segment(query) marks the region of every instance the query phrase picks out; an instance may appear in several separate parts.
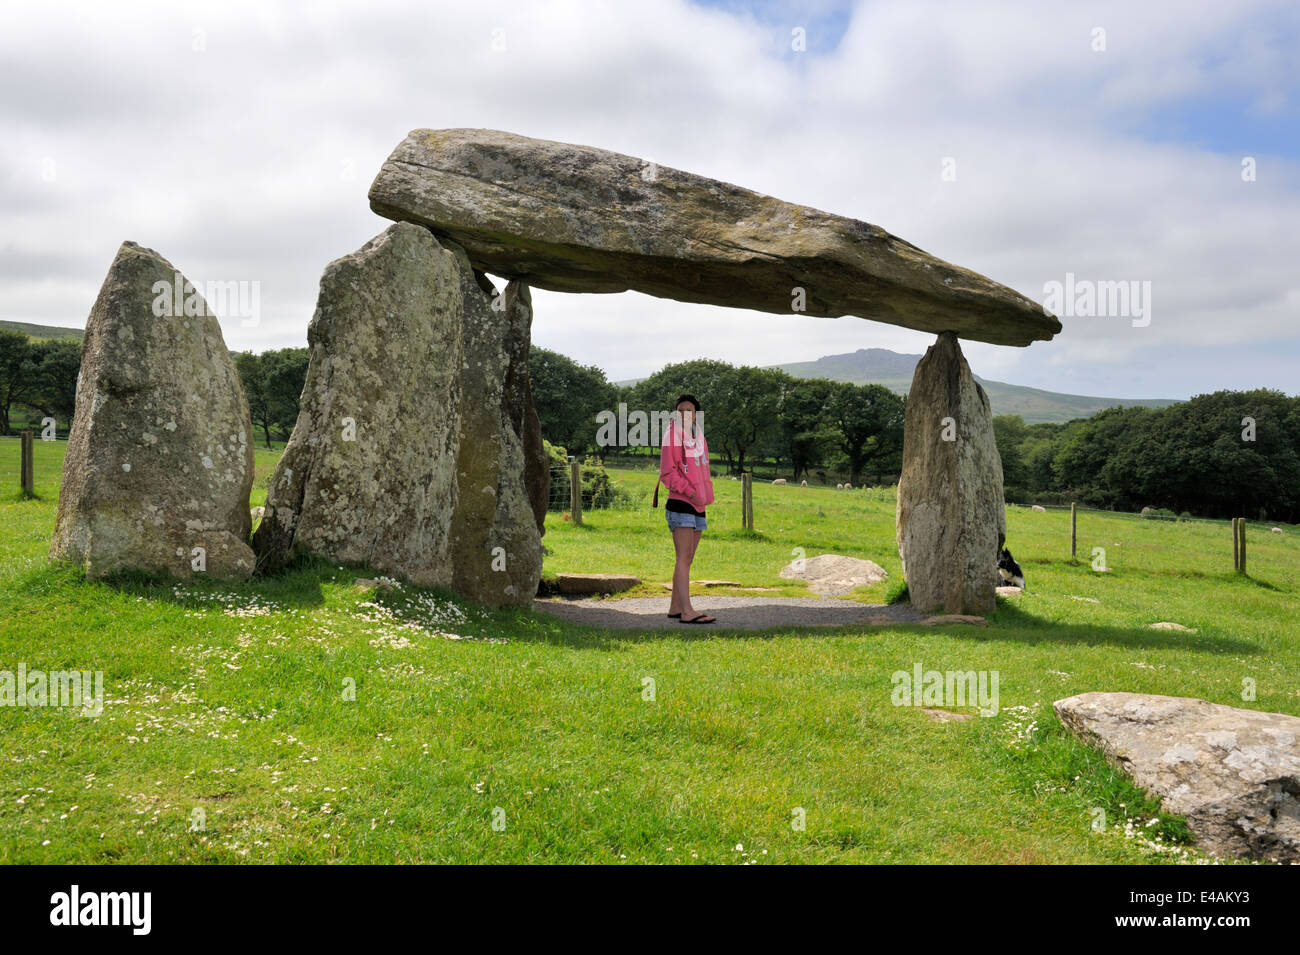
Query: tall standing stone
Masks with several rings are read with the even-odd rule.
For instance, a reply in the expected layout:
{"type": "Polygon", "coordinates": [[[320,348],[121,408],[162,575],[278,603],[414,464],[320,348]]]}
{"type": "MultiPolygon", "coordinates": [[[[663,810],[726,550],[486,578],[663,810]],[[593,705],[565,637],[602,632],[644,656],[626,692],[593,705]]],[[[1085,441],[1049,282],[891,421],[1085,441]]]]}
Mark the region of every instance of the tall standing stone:
{"type": "Polygon", "coordinates": [[[526,423],[522,399],[526,360],[520,358],[529,338],[523,333],[525,293],[500,294],[485,275],[475,271],[461,247],[448,242],[460,266],[458,275],[463,301],[464,366],[460,384],[462,409],[456,470],[459,489],[451,524],[454,591],[488,606],[530,605],[542,573],[540,532],[526,483],[526,458],[522,431],[526,423]]]}
{"type": "Polygon", "coordinates": [[[942,610],[947,613],[986,613],[995,609],[996,563],[1005,538],[1005,517],[1001,463],[995,443],[989,398],[971,373],[954,332],[943,332],[917,365],[906,401],[903,464],[897,499],[897,541],[911,603],[922,611],[942,610]]]}
{"type": "Polygon", "coordinates": [[[505,404],[512,426],[521,439],[525,461],[524,481],[540,537],[545,535],[545,518],[549,502],[550,480],[549,461],[545,450],[539,417],[533,402],[529,364],[531,340],[532,307],[530,290],[526,284],[513,279],[506,285],[505,302],[511,325],[508,335],[510,357],[505,389],[505,404]]]}
{"type": "Polygon", "coordinates": [[[422,227],[399,222],[353,253],[328,264],[322,276],[317,308],[307,333],[311,352],[298,420],[269,487],[265,515],[254,538],[259,570],[278,570],[300,552],[343,563],[365,563],[423,586],[451,585],[450,523],[458,495],[455,464],[461,428],[460,380],[465,357],[462,342],[463,290],[457,258],[422,227]]]}
{"type": "Polygon", "coordinates": [[[92,578],[123,570],[138,570],[184,577],[199,573],[228,578],[248,577],[253,568],[249,505],[254,463],[248,403],[216,318],[200,294],[171,263],[152,250],[127,241],[119,248],[87,321],[77,385],[75,411],[67,447],[50,557],[80,563],[92,578]]]}

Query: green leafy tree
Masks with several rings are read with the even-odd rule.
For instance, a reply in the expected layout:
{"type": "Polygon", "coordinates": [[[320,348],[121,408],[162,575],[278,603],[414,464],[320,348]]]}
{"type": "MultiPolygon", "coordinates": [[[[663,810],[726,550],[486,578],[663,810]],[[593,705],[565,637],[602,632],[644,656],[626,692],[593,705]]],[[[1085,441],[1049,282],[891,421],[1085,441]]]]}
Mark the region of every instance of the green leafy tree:
{"type": "Polygon", "coordinates": [[[1022,488],[1028,485],[1028,469],[1023,456],[1022,446],[1027,434],[1027,429],[1021,416],[1017,415],[994,416],[992,420],[996,445],[1001,462],[1004,488],[1022,488]]]}
{"type": "Polygon", "coordinates": [[[310,358],[310,349],[303,347],[269,350],[262,355],[265,372],[267,397],[269,412],[276,430],[283,440],[288,440],[297,421],[310,358]]]}
{"type": "Polygon", "coordinates": [[[274,422],[267,393],[265,369],[261,356],[249,351],[244,351],[233,356],[234,363],[241,380],[249,406],[252,426],[263,429],[265,445],[268,449],[272,448],[271,431],[274,422]]]}
{"type": "Polygon", "coordinates": [[[567,449],[570,454],[583,455],[590,451],[601,455],[607,450],[596,445],[597,426],[596,415],[603,410],[617,412],[617,396],[620,390],[608,381],[603,371],[595,366],[582,366],[562,354],[543,348],[533,347],[530,352],[529,367],[534,405],[538,414],[544,438],[567,449]]]}
{"type": "Polygon", "coordinates": [[[50,340],[32,343],[32,357],[35,367],[35,383],[26,403],[41,414],[63,422],[69,430],[75,411],[77,381],[80,369],[81,347],[77,341],[50,340]]]}
{"type": "Polygon", "coordinates": [[[790,464],[793,479],[797,481],[809,475],[811,467],[824,463],[828,454],[838,447],[838,425],[829,418],[826,412],[834,386],[828,379],[805,379],[795,381],[794,385],[786,390],[778,413],[781,450],[790,464]]]}
{"type": "Polygon", "coordinates": [[[38,386],[37,357],[26,335],[8,330],[0,330],[0,434],[7,435],[10,429],[12,407],[17,404],[25,403],[34,396],[38,386]]]}
{"type": "Polygon", "coordinates": [[[879,469],[895,462],[901,454],[904,425],[904,399],[889,389],[879,384],[856,385],[835,381],[827,410],[829,417],[837,424],[839,448],[847,460],[851,483],[859,485],[862,472],[868,463],[879,469]]]}

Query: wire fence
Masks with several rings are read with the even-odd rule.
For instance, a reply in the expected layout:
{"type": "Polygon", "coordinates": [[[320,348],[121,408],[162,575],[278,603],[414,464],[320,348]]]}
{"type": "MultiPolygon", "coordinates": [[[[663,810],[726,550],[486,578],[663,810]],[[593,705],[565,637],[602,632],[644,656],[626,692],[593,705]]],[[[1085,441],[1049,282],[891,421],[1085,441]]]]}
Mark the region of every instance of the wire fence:
{"type": "MultiPolygon", "coordinates": [[[[1111,516],[1166,523],[1199,523],[1226,526],[1242,518],[1212,518],[1198,517],[1185,513],[1180,515],[1163,509],[1152,509],[1146,513],[1094,507],[1081,504],[1074,504],[1078,512],[1089,512],[1111,516]]],[[[1042,509],[1048,511],[1057,511],[1068,512],[1072,509],[1070,504],[1042,504],[1028,505],[1007,503],[1008,508],[1016,507],[1022,510],[1042,509]]],[[[1270,528],[1281,523],[1260,519],[1245,518],[1247,524],[1270,528]]]]}

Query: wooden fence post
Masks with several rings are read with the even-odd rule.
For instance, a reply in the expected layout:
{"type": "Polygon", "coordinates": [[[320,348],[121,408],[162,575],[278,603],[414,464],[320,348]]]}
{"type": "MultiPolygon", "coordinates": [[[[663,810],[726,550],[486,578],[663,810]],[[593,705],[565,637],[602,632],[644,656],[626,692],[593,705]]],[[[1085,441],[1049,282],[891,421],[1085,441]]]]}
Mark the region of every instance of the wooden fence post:
{"type": "Polygon", "coordinates": [[[34,462],[33,458],[34,450],[33,441],[34,435],[32,430],[23,430],[21,436],[20,482],[24,495],[30,498],[35,496],[34,475],[34,462]]]}
{"type": "Polygon", "coordinates": [[[748,472],[742,472],[742,528],[753,530],[752,493],[752,474],[748,472]]]}
{"type": "Polygon", "coordinates": [[[1070,552],[1072,561],[1076,559],[1077,543],[1077,516],[1076,503],[1072,501],[1070,511],[1071,520],[1070,543],[1070,552]]]}
{"type": "Polygon", "coordinates": [[[1245,517],[1238,517],[1236,520],[1236,537],[1239,542],[1235,552],[1238,552],[1238,564],[1236,564],[1236,573],[1245,574],[1245,517]]]}
{"type": "Polygon", "coordinates": [[[570,506],[572,522],[578,525],[582,525],[582,490],[580,465],[575,456],[570,456],[570,506]]]}
{"type": "Polygon", "coordinates": [[[1240,566],[1240,544],[1239,539],[1238,518],[1231,518],[1231,526],[1233,542],[1233,568],[1234,572],[1239,572],[1240,566]]]}

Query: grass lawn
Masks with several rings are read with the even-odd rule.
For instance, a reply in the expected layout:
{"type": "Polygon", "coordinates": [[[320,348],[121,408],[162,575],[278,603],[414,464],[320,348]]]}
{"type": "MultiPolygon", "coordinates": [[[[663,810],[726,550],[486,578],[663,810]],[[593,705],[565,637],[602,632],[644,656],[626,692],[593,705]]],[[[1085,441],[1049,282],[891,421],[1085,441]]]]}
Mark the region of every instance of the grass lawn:
{"type": "MultiPolygon", "coordinates": [[[[1248,579],[1233,575],[1228,525],[1156,522],[1087,512],[1079,518],[1080,557],[1105,547],[1107,574],[1068,560],[1069,515],[1008,508],[1009,543],[1027,574],[1029,593],[1000,603],[988,627],[843,628],[752,633],[684,627],[680,632],[612,632],[564,624],[540,612],[486,612],[442,592],[403,587],[384,597],[353,587],[365,570],[316,563],[246,585],[127,578],[88,583],[77,568],[47,563],[64,444],[37,442],[38,501],[18,496],[18,439],[0,439],[0,670],[102,670],[108,701],[97,719],[63,707],[0,707],[0,862],[909,862],[1158,863],[1207,860],[1188,844],[1187,831],[1058,726],[1051,701],[1087,690],[1120,690],[1193,696],[1225,704],[1300,715],[1299,529],[1275,536],[1251,524],[1248,579]],[[945,724],[891,700],[891,673],[924,669],[998,671],[998,715],[945,724]],[[1148,629],[1162,619],[1196,628],[1196,634],[1148,629]],[[1245,679],[1255,683],[1256,700],[1242,702],[1245,679]]],[[[740,483],[720,478],[693,574],[804,593],[777,573],[792,557],[830,552],[875,559],[892,579],[854,596],[883,601],[899,579],[892,491],[754,486],[756,532],[740,531],[740,483]]],[[[662,511],[647,506],[654,473],[619,470],[613,477],[642,498],[637,510],[587,512],[583,527],[549,516],[546,571],[627,571],[655,583],[671,576],[671,546],[662,511]]],[[[277,453],[260,450],[253,504],[260,504],[277,453]]]]}

